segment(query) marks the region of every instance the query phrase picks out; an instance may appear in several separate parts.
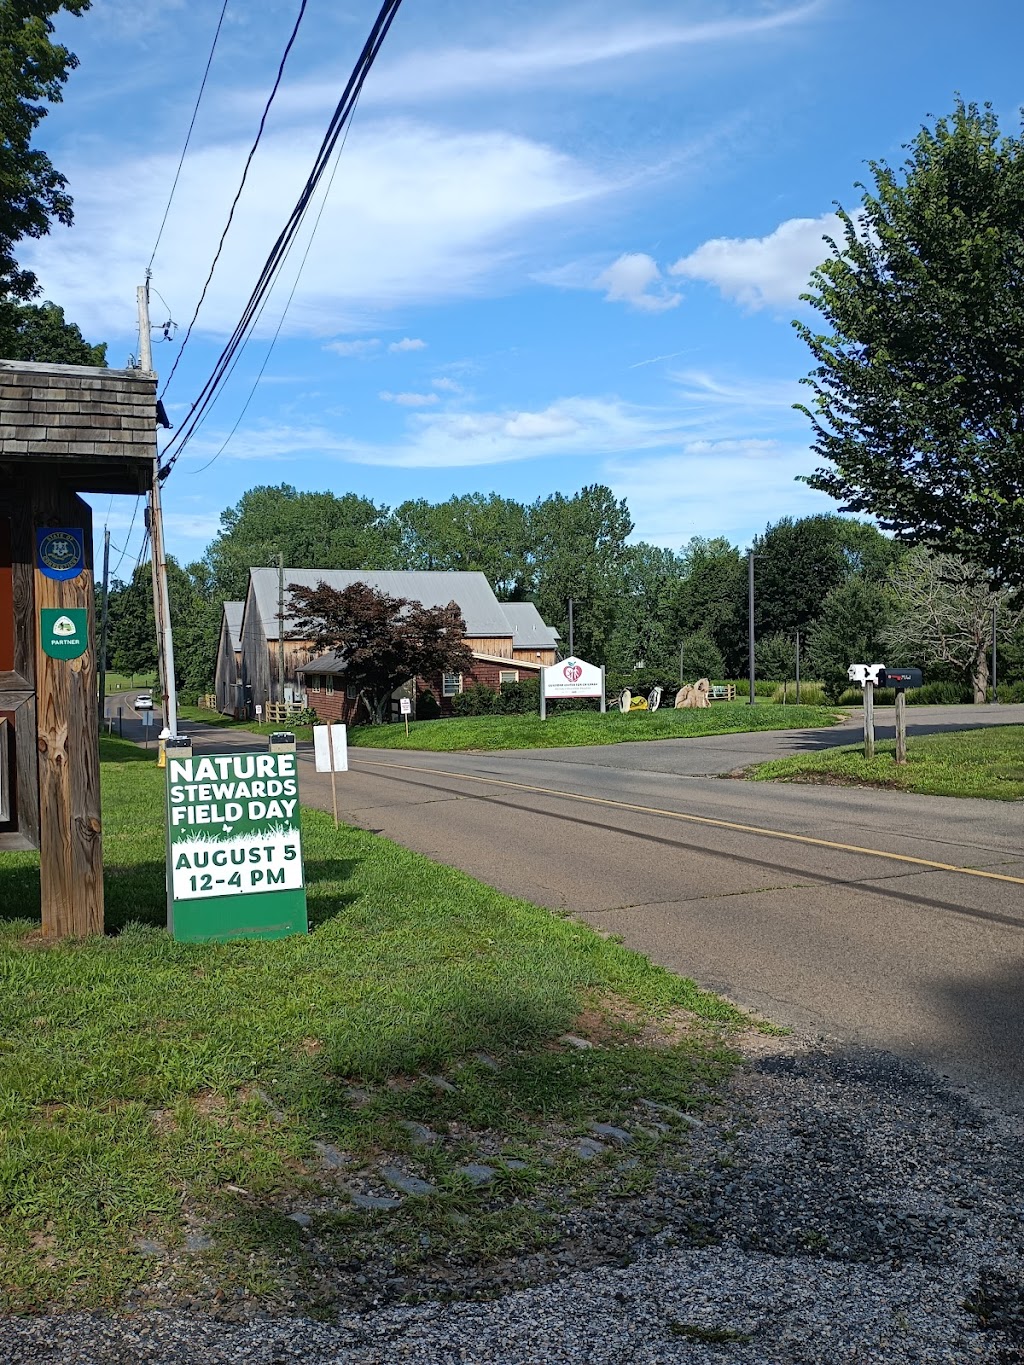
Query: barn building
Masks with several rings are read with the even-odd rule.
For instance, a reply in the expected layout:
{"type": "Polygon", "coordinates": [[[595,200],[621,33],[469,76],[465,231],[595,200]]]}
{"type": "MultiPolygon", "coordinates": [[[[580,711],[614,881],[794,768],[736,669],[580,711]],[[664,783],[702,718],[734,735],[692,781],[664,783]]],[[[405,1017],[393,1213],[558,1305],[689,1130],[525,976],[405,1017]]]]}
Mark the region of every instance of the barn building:
{"type": "Polygon", "coordinates": [[[298,636],[289,610],[290,584],[313,588],[322,582],[339,590],[361,581],[378,591],[437,607],[456,601],[466,622],[465,642],[473,653],[474,665],[468,674],[418,679],[404,691],[409,695],[433,692],[444,714],[451,714],[451,698],[476,682],[498,690],[502,684],[537,677],[541,668],[556,661],[559,639],[556,630],[545,625],[533,603],[500,603],[483,573],[475,572],[284,569],[284,618],[281,613],[281,576],[276,568],[251,568],[246,596],[239,617],[236,603],[225,603],[216,669],[218,708],[227,713],[251,717],[256,707],[282,698],[281,660],[283,655],[283,700],[303,702],[325,719],[352,722],[357,708],[356,690],[343,682],[342,667],[332,654],[317,656],[312,640],[298,636]]]}

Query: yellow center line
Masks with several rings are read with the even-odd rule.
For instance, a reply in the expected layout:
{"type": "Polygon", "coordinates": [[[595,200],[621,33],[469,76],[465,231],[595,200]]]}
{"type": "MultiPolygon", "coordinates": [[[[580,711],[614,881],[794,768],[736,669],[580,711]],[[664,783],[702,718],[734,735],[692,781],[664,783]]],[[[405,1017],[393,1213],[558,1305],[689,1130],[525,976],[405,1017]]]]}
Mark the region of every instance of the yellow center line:
{"type": "Polygon", "coordinates": [[[896,853],[709,817],[641,805],[478,775],[407,764],[371,761],[360,757],[357,762],[363,766],[431,774],[565,799],[755,835],[885,859],[926,868],[1015,884],[1024,886],[1024,878],[896,853]]]}

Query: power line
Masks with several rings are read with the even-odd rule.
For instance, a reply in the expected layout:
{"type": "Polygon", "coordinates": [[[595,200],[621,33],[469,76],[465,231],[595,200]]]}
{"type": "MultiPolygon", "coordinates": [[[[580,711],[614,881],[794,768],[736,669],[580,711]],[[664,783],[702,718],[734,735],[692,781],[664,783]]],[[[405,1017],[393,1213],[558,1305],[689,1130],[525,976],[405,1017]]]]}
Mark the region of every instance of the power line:
{"type": "Polygon", "coordinates": [[[274,83],[264,108],[255,138],[247,156],[240,181],[230,208],[229,213],[192,318],[188,325],[183,341],[161,392],[161,397],[165,395],[188,343],[223,250],[226,238],[232,224],[235,211],[246,183],[248,173],[264,131],[267,119],[282,80],[286,63],[297,37],[299,29],[307,7],[308,0],[301,0],[299,11],[279,65],[274,83]]]}
{"type": "MultiPolygon", "coordinates": [[[[238,429],[249,407],[268,364],[288,313],[308,258],[334,182],[351,126],[351,118],[345,129],[345,135],[338,148],[328,182],[301,261],[283,310],[265,356],[244,404],[233,426],[218,450],[208,462],[190,473],[199,474],[208,469],[222,454],[238,429]]],[[[244,343],[227,377],[229,379],[244,351],[244,343]]],[[[269,292],[265,303],[271,298],[269,292]]]]}
{"type": "Polygon", "coordinates": [[[222,6],[208,57],[190,121],[184,144],[155,242],[147,268],[147,278],[151,271],[168,217],[180,176],[184,160],[188,149],[220,34],[229,0],[223,0],[222,6]]]}
{"type": "Polygon", "coordinates": [[[110,579],[114,578],[125,556],[129,544],[141,501],[141,495],[137,495],[126,539],[126,543],[114,568],[111,572],[110,579]]]}
{"type": "Polygon", "coordinates": [[[351,118],[361,90],[401,4],[401,0],[385,0],[333,114],[310,173],[287,222],[273,245],[240,319],[190,410],[163,452],[168,459],[163,472],[166,476],[197,429],[205,413],[213,403],[240,349],[246,344],[293,243],[311,200],[326,170],[342,132],[351,118]]]}

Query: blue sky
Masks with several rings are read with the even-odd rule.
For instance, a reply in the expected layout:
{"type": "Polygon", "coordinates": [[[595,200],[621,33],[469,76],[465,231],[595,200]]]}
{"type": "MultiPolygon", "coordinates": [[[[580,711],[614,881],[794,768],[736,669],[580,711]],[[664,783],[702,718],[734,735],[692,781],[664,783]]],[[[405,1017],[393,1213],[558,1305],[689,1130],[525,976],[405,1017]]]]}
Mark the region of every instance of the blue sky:
{"type": "MultiPolygon", "coordinates": [[[[384,503],[492,489],[524,500],[601,481],[629,500],[638,537],[677,549],[692,536],[723,534],[742,545],[768,521],[835,506],[794,479],[813,468],[806,418],[790,409],[810,359],[790,325],[836,201],[852,207],[867,158],[897,160],[922,121],[950,110],[955,94],[994,104],[1005,130],[1015,131],[1023,92],[1024,8],[1015,0],[633,0],[632,4],[405,0],[365,91],[276,346],[237,430],[224,447],[263,363],[308,240],[308,226],[231,381],[165,486],[169,550],[184,561],[198,556],[217,529],[220,511],[259,482],[362,493],[384,503]]],[[[22,250],[55,301],[121,366],[137,349],[134,296],[153,246],[219,10],[219,0],[95,0],[90,13],[59,28],[82,62],[38,135],[74,192],[76,224],[22,250]]],[[[377,0],[312,0],[205,306],[165,400],[177,423],[201,387],[302,184],[331,112],[378,8],[377,0]]],[[[189,154],[154,267],[153,321],[190,319],[299,0],[231,1],[189,154]]],[[[117,498],[108,511],[114,542],[134,557],[142,515],[125,545],[134,501],[117,498]]],[[[178,341],[154,345],[157,370],[169,372],[178,341]]]]}

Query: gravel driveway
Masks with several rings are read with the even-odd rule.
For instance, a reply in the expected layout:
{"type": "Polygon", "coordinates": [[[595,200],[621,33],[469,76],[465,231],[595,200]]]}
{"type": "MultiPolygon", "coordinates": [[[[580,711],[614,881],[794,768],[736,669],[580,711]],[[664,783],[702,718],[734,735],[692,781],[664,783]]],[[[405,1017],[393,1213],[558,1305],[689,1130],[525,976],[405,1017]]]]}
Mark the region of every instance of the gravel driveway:
{"type": "Polygon", "coordinates": [[[957,1093],[940,1079],[888,1056],[789,1043],[779,1050],[749,1060],[713,1114],[693,1132],[688,1164],[662,1173],[640,1200],[567,1212],[568,1229],[602,1251],[596,1256],[563,1255],[543,1285],[504,1293],[509,1267],[496,1277],[491,1300],[377,1308],[327,1323],[284,1317],[231,1322],[167,1311],[121,1318],[89,1313],[0,1323],[0,1357],[10,1365],[46,1365],[50,1362],[263,1365],[294,1360],[389,1365],[393,1362],[613,1363],[697,1362],[727,1365],[795,1365],[799,1362],[990,1362],[1001,1365],[1024,1360],[1024,1172],[1020,1120],[957,1093]]]}

